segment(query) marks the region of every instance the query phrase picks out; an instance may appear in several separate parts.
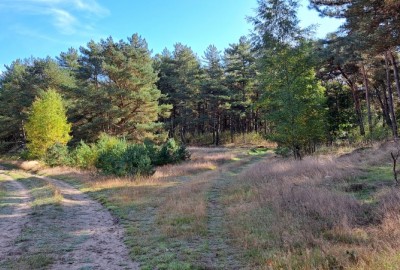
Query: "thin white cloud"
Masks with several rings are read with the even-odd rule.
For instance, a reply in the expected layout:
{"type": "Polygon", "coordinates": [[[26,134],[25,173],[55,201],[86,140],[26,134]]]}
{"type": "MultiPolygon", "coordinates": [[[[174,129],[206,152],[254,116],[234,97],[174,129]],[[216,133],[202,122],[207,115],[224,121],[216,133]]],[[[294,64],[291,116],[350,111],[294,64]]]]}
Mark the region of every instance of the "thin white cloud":
{"type": "Polygon", "coordinates": [[[79,0],[74,0],[73,3],[75,7],[81,10],[89,12],[98,16],[105,16],[109,15],[109,10],[99,4],[94,0],[83,0],[85,1],[79,0]]]}
{"type": "Polygon", "coordinates": [[[70,35],[75,33],[75,24],[76,26],[78,20],[72,15],[68,12],[64,10],[55,8],[51,8],[53,9],[49,9],[50,14],[53,16],[54,24],[62,34],[70,35]]]}
{"type": "Polygon", "coordinates": [[[58,30],[58,32],[64,35],[81,34],[87,29],[91,27],[97,19],[109,15],[109,10],[102,6],[95,0],[1,0],[0,5],[0,12],[4,11],[19,14],[42,16],[50,16],[52,25],[58,30]]]}

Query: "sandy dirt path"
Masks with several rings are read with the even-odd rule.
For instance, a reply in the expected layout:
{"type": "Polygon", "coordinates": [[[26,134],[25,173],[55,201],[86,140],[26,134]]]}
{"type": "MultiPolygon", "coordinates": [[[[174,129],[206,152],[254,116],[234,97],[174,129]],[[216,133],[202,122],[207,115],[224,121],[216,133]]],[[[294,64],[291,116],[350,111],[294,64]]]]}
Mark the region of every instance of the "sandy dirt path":
{"type": "Polygon", "coordinates": [[[44,268],[57,270],[66,269],[140,269],[138,263],[132,261],[127,248],[124,243],[124,230],[117,220],[100,204],[70,185],[61,181],[37,175],[16,171],[20,176],[17,181],[12,178],[13,171],[6,174],[4,170],[0,170],[0,176],[7,187],[7,196],[1,200],[10,204],[0,208],[0,262],[4,262],[5,267],[12,269],[28,258],[43,254],[53,260],[44,268]],[[60,203],[56,205],[46,205],[38,207],[31,207],[32,198],[29,194],[29,187],[24,187],[26,181],[32,181],[32,179],[44,180],[54,186],[63,197],[60,203]]]}
{"type": "Polygon", "coordinates": [[[5,174],[4,168],[0,166],[0,176],[2,179],[7,193],[1,202],[3,206],[0,209],[0,261],[4,260],[8,256],[14,256],[12,255],[18,252],[14,244],[21,233],[22,229],[26,226],[29,221],[30,205],[31,198],[26,188],[21,184],[9,176],[5,174]]]}
{"type": "Polygon", "coordinates": [[[123,238],[124,232],[122,227],[100,203],[94,201],[84,194],[70,185],[61,181],[41,176],[35,176],[51,183],[59,189],[63,197],[62,206],[64,208],[62,220],[65,222],[60,227],[77,237],[85,240],[81,243],[74,247],[72,251],[64,254],[52,265],[51,269],[139,269],[139,265],[131,260],[127,249],[123,242],[123,238]]]}

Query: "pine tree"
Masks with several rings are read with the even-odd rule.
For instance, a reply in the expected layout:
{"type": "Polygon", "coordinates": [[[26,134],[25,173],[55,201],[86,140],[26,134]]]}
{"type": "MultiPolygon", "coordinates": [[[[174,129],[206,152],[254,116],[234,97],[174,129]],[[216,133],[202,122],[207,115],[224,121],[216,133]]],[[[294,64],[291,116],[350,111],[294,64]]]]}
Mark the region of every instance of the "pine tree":
{"type": "Polygon", "coordinates": [[[259,100],[260,96],[256,73],[257,73],[256,58],[255,54],[252,50],[251,42],[245,37],[241,37],[237,44],[231,44],[225,51],[224,58],[226,78],[225,82],[229,88],[229,92],[231,108],[230,112],[231,124],[231,136],[235,132],[259,131],[260,121],[260,110],[255,105],[259,100]]]}
{"type": "Polygon", "coordinates": [[[202,85],[202,91],[201,95],[204,103],[203,105],[207,108],[207,119],[213,135],[213,144],[219,145],[220,141],[220,136],[222,125],[222,120],[224,115],[229,108],[229,101],[228,90],[224,84],[224,71],[222,64],[220,53],[214,45],[210,45],[204,53],[205,69],[205,76],[202,85]]]}
{"type": "Polygon", "coordinates": [[[27,147],[31,156],[41,158],[45,156],[47,150],[51,147],[56,144],[66,145],[71,138],[69,134],[71,130],[71,125],[67,121],[66,112],[61,95],[57,93],[54,89],[49,89],[46,91],[41,93],[37,99],[33,102],[25,128],[28,142],[27,147]]]}
{"type": "Polygon", "coordinates": [[[167,102],[172,105],[171,116],[166,122],[170,136],[179,136],[182,142],[186,142],[186,133],[194,133],[200,129],[199,125],[201,114],[199,109],[200,103],[199,97],[200,91],[200,78],[201,76],[200,61],[191,49],[191,48],[180,43],[174,44],[174,50],[171,54],[166,50],[159,58],[159,78],[158,86],[163,94],[167,96],[167,102]]]}
{"type": "Polygon", "coordinates": [[[161,92],[156,88],[157,75],[153,68],[153,62],[146,41],[136,34],[126,41],[115,42],[111,37],[98,43],[90,42],[87,48],[81,48],[80,66],[78,74],[82,81],[82,93],[84,99],[74,114],[77,122],[76,132],[79,137],[90,141],[96,139],[102,132],[137,142],[142,141],[146,138],[157,139],[163,139],[162,124],[157,121],[159,116],[167,115],[170,108],[167,104],[159,106],[159,101],[162,96],[161,92]]]}

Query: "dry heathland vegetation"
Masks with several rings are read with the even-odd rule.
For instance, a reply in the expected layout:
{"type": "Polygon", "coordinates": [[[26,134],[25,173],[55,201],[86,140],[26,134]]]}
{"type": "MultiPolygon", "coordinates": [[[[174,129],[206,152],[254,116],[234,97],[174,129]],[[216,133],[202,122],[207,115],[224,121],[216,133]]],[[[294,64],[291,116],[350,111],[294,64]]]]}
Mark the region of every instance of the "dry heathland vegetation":
{"type": "Polygon", "coordinates": [[[391,142],[380,145],[369,146],[344,153],[339,149],[328,154],[324,153],[298,161],[276,157],[273,153],[263,149],[191,148],[192,160],[176,165],[167,165],[159,168],[153,176],[137,179],[104,177],[91,172],[67,168],[40,168],[37,163],[22,163],[21,167],[58,178],[71,183],[101,202],[112,212],[125,227],[125,243],[129,248],[132,259],[139,262],[143,269],[347,269],[396,269],[400,262],[400,189],[395,185],[391,171],[390,153],[396,147],[391,142]]]}

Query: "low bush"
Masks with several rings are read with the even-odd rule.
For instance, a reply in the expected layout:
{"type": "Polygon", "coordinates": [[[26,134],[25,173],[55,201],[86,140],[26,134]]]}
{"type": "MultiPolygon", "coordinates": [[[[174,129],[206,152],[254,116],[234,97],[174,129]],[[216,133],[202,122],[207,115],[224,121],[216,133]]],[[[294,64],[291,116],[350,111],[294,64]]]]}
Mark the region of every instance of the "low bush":
{"type": "Polygon", "coordinates": [[[119,176],[151,175],[154,171],[153,166],[158,166],[168,164],[176,163],[183,160],[189,159],[190,155],[186,148],[177,144],[174,139],[170,139],[160,147],[158,147],[152,142],[147,140],[144,144],[135,144],[129,145],[125,140],[111,139],[103,138],[98,146],[99,156],[95,166],[106,174],[113,174],[119,176]]]}
{"type": "Polygon", "coordinates": [[[130,145],[126,150],[123,155],[123,161],[125,165],[125,175],[150,175],[154,173],[153,165],[146,149],[145,145],[130,145]]]}
{"type": "Polygon", "coordinates": [[[125,140],[103,134],[95,144],[87,144],[81,141],[76,148],[71,151],[64,145],[56,144],[48,150],[43,160],[50,166],[55,166],[64,165],[88,169],[96,168],[106,174],[110,174],[118,176],[127,176],[150,175],[154,173],[154,166],[176,163],[183,160],[189,159],[190,155],[185,146],[177,144],[172,138],[161,146],[158,146],[148,139],[142,144],[130,144],[125,140]]]}
{"type": "Polygon", "coordinates": [[[155,165],[160,165],[158,161],[159,159],[159,147],[152,141],[147,139],[144,141],[144,145],[146,149],[148,157],[150,158],[152,164],[155,165]]]}
{"type": "Polygon", "coordinates": [[[59,143],[56,143],[47,150],[45,155],[44,158],[45,163],[52,167],[54,166],[65,165],[69,165],[71,162],[69,151],[67,146],[59,143]]]}
{"type": "Polygon", "coordinates": [[[121,140],[112,138],[108,139],[101,139],[97,144],[99,155],[95,165],[99,169],[106,174],[113,174],[119,176],[123,176],[127,175],[126,168],[126,160],[124,157],[125,152],[128,147],[128,145],[125,140],[121,140]]]}
{"type": "Polygon", "coordinates": [[[15,147],[15,143],[13,142],[0,141],[0,154],[3,153],[7,153],[14,145],[15,147]]]}
{"type": "Polygon", "coordinates": [[[94,144],[89,145],[81,141],[77,147],[72,151],[71,155],[71,159],[72,165],[83,169],[87,169],[94,168],[96,164],[99,154],[98,147],[94,144]]]}
{"type": "Polygon", "coordinates": [[[189,159],[190,157],[190,153],[189,153],[184,145],[178,145],[174,139],[170,139],[164,144],[163,144],[158,153],[156,156],[157,158],[153,161],[155,165],[160,165],[171,164],[176,163],[180,161],[189,159]]]}
{"type": "Polygon", "coordinates": [[[292,154],[292,150],[287,147],[279,146],[275,149],[275,154],[277,154],[278,155],[286,158],[291,156],[292,154]]]}

